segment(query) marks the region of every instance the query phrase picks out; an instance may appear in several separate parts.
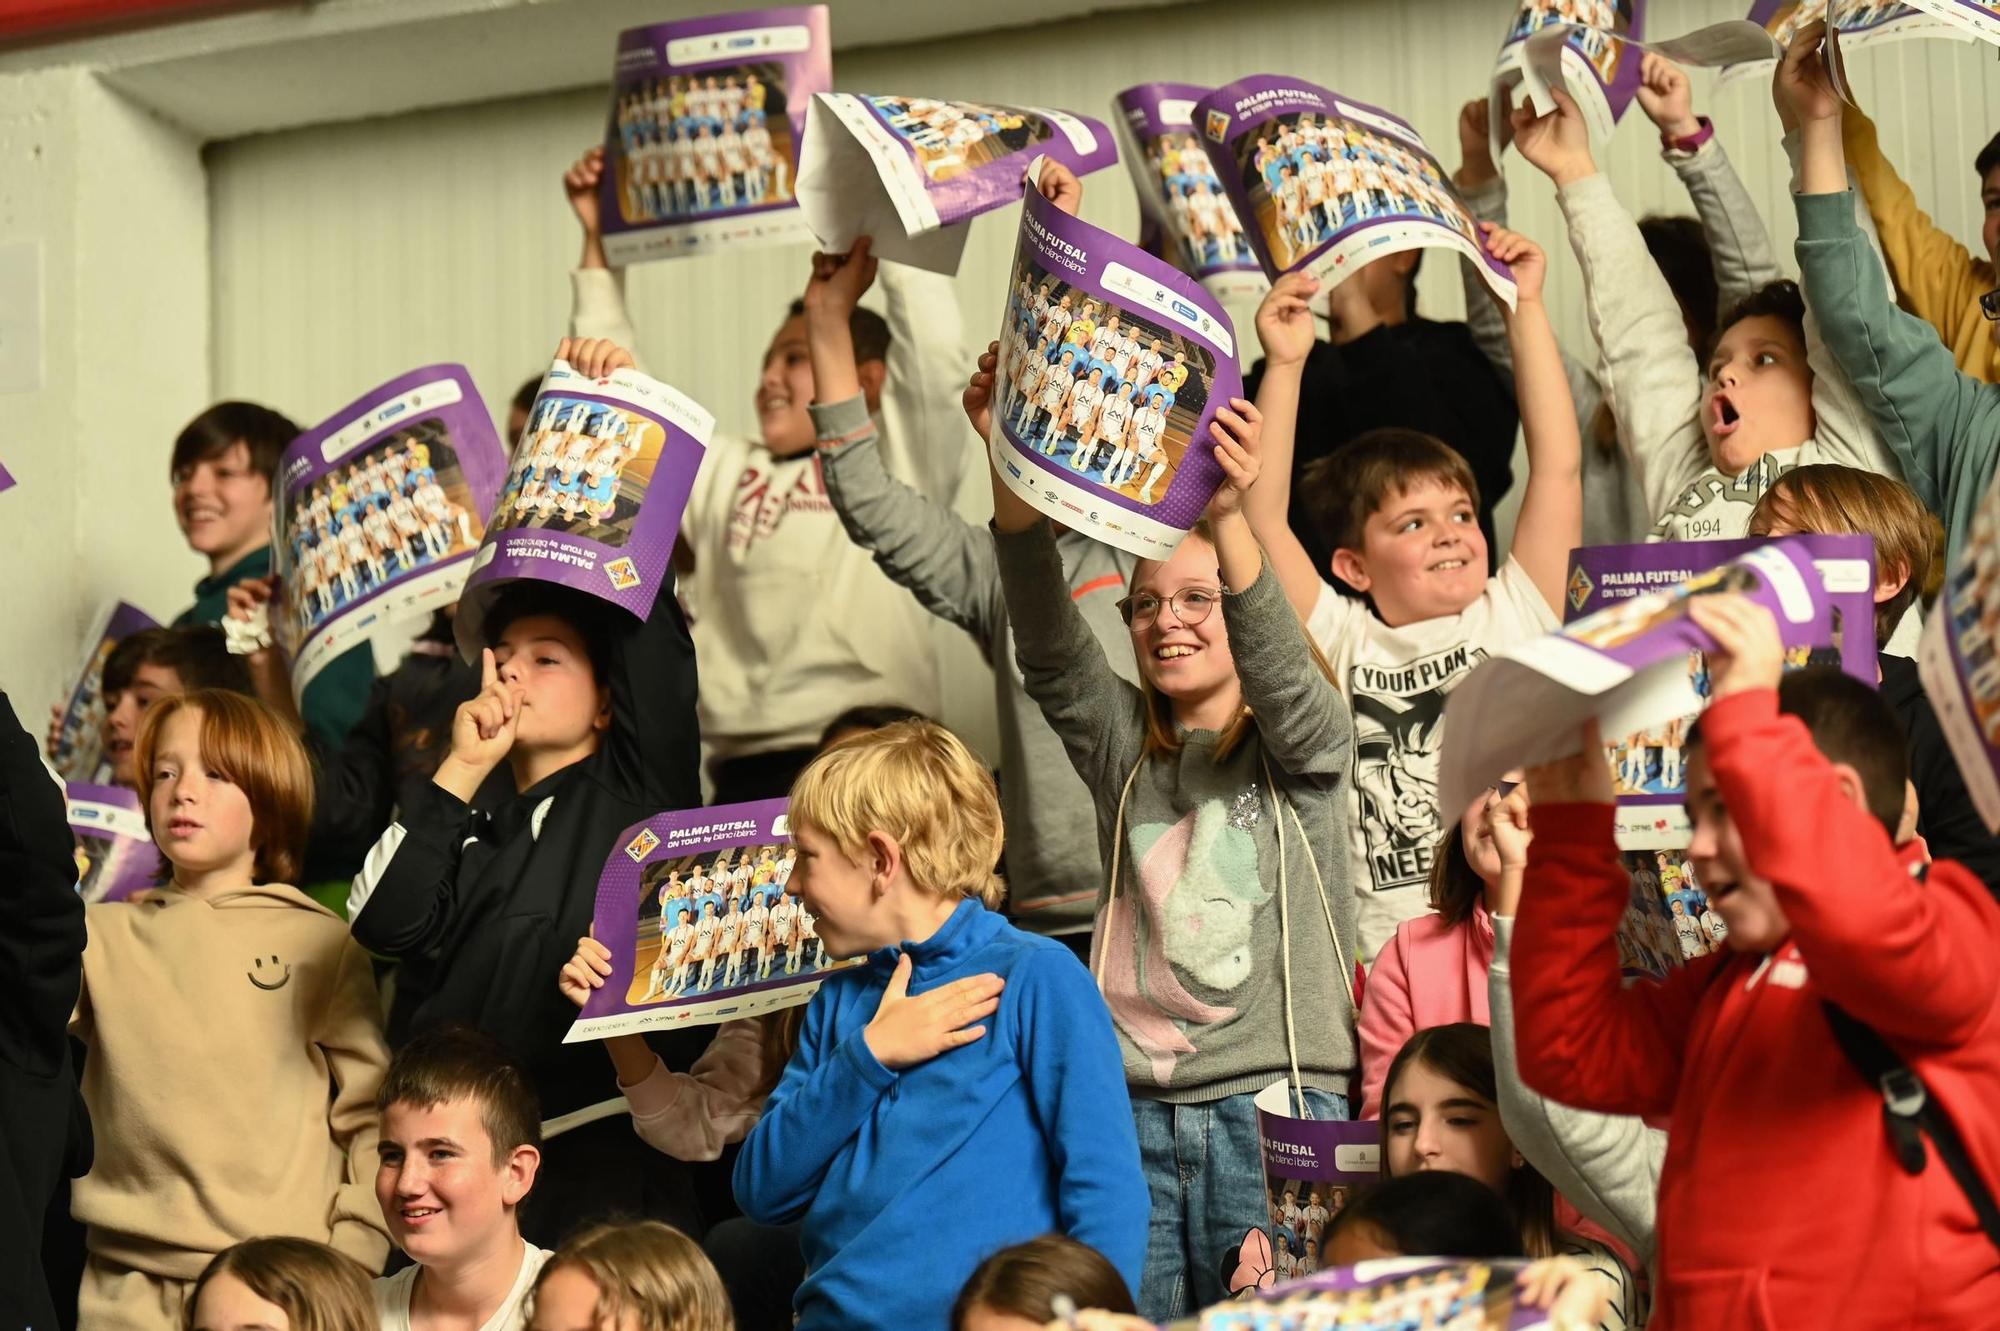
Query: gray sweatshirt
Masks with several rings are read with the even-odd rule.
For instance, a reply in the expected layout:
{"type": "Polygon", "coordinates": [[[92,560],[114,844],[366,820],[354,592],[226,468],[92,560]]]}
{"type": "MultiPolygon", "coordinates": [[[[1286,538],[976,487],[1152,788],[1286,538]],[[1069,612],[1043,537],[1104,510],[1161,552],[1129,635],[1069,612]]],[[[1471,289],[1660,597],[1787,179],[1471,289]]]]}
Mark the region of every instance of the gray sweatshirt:
{"type": "MultiPolygon", "coordinates": [[[[992,666],[1001,745],[1000,765],[1010,914],[1021,927],[1050,936],[1090,931],[1103,875],[1089,793],[1071,766],[1056,735],[1027,694],[1020,677],[992,538],[987,527],[966,522],[947,507],[893,477],[886,468],[864,399],[812,407],[828,494],[850,538],[869,552],[887,577],[911,591],[927,610],[971,634],[992,666]]],[[[1128,632],[1117,610],[1135,558],[1074,532],[1064,531],[1056,537],[1071,600],[1121,679],[1137,679],[1128,632]]]]}
{"type": "Polygon", "coordinates": [[[1146,756],[1144,700],[1139,689],[1115,672],[1071,596],[1051,528],[1040,522],[1028,530],[994,537],[1022,678],[1094,798],[1099,845],[1107,864],[1118,849],[1115,895],[1097,932],[1093,966],[1115,1021],[1133,1095],[1180,1103],[1204,1102],[1261,1089],[1297,1068],[1304,1085],[1344,1095],[1357,1062],[1350,972],[1358,937],[1346,846],[1352,723],[1338,690],[1313,663],[1305,633],[1268,564],[1250,588],[1224,593],[1221,606],[1244,695],[1258,723],[1227,758],[1217,759],[1217,731],[1184,731],[1178,752],[1146,756]]]}

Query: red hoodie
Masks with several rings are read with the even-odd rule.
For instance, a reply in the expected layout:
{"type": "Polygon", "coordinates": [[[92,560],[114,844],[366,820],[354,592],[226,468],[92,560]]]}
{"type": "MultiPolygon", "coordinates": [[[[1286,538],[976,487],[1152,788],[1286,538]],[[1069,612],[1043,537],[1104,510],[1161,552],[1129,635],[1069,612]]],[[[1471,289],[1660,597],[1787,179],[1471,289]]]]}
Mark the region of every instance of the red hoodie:
{"type": "Polygon", "coordinates": [[[1629,893],[1614,847],[1610,805],[1537,805],[1528,879],[1516,921],[1512,978],[1523,1080],[1560,1102],[1602,1112],[1672,1116],[1657,1218],[1659,1282],[1651,1331],[2000,1326],[2000,1249],[1978,1228],[1970,1205],[1934,1152],[1921,1176],[1904,1174],[1891,1151],[1878,1090],[1863,1080],[1836,1043],[1820,1004],[1829,999],[1882,1034],[1948,1108],[1988,1186],[2000,1177],[2000,905],[1965,868],[1941,860],[1920,883],[1877,821],[1848,803],[1802,722],[1779,714],[1773,690],[1721,699],[1702,720],[1707,756],[1754,873],[1770,881],[1793,932],[1769,957],[1726,953],[1698,959],[1659,985],[1622,986],[1613,937],[1629,893]]]}

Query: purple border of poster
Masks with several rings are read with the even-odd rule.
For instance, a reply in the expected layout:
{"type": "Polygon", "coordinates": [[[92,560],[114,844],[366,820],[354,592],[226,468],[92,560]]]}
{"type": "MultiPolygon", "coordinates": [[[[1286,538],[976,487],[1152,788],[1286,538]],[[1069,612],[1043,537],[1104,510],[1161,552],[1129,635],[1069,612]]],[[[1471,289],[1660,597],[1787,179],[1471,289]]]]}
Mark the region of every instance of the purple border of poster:
{"type": "Polygon", "coordinates": [[[901,148],[938,217],[940,227],[946,227],[1021,199],[1023,170],[1037,156],[1047,156],[1066,163],[1079,178],[1117,162],[1117,142],[1108,126],[1092,117],[1053,108],[947,101],[949,105],[972,106],[1047,119],[1054,131],[1049,137],[980,164],[947,181],[930,180],[913,146],[897,131],[876,101],[886,94],[857,94],[859,102],[883,132],[901,148]],[[1079,128],[1093,141],[1087,149],[1074,142],[1079,128]]]}
{"type": "MultiPolygon", "coordinates": [[[[1599,75],[1582,46],[1582,25],[1577,25],[1564,42],[1565,50],[1574,54],[1590,71],[1605,100],[1607,110],[1614,124],[1620,120],[1635,98],[1640,87],[1643,55],[1639,48],[1645,39],[1646,0],[1629,0],[1632,12],[1627,29],[1621,33],[1614,29],[1608,34],[1609,40],[1630,45],[1629,58],[1621,58],[1613,78],[1607,82],[1599,75]]],[[[1540,27],[1517,35],[1510,26],[1509,35],[1501,44],[1496,73],[1506,68],[1509,56],[1527,43],[1540,27]]],[[[1563,20],[1555,19],[1541,27],[1553,26],[1563,20]]]]}
{"type": "MultiPolygon", "coordinates": [[[[1151,140],[1171,132],[1184,132],[1199,144],[1191,114],[1186,123],[1166,119],[1162,114],[1163,102],[1187,102],[1191,108],[1211,91],[1207,86],[1168,82],[1148,82],[1122,90],[1113,97],[1114,126],[1123,140],[1122,151],[1144,218],[1160,229],[1163,236],[1180,239],[1165,217],[1167,207],[1160,198],[1155,166],[1146,149],[1151,140]]],[[[1205,283],[1226,283],[1233,275],[1252,274],[1263,284],[1264,272],[1253,250],[1246,259],[1198,263],[1190,274],[1205,283]]],[[[1235,205],[1224,182],[1217,179],[1223,190],[1222,203],[1235,216],[1235,205]]],[[[1159,253],[1145,244],[1143,235],[1140,244],[1150,252],[1159,253]]],[[[1248,228],[1242,228],[1242,233],[1248,241],[1248,228]]]]}
{"type": "Polygon", "coordinates": [[[146,820],[136,792],[123,787],[79,782],[65,783],[66,816],[73,836],[109,844],[109,857],[94,865],[90,883],[78,882],[78,890],[88,902],[118,902],[158,885],[161,858],[145,831],[146,820]]]}

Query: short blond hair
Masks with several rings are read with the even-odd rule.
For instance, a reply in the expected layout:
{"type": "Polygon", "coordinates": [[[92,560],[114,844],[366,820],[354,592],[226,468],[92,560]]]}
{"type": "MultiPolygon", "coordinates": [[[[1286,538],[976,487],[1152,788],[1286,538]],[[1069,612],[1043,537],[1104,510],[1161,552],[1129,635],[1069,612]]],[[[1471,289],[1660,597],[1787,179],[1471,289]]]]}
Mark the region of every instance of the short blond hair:
{"type": "Polygon", "coordinates": [[[718,1274],[699,1244],[678,1230],[657,1220],[621,1224],[601,1223],[571,1238],[549,1257],[539,1273],[529,1307],[530,1319],[542,1285],[559,1270],[574,1269],[586,1274],[598,1288],[597,1319],[617,1326],[628,1312],[639,1331],[734,1331],[733,1309],[718,1274]]]}
{"type": "Polygon", "coordinates": [[[797,778],[790,795],[789,819],[825,835],[852,861],[864,858],[870,832],[882,832],[900,845],[911,880],[924,889],[946,898],[975,897],[997,909],[1005,889],[995,870],[1003,844],[1003,823],[995,782],[990,772],[950,730],[928,720],[909,720],[847,737],[819,753],[797,778]]]}

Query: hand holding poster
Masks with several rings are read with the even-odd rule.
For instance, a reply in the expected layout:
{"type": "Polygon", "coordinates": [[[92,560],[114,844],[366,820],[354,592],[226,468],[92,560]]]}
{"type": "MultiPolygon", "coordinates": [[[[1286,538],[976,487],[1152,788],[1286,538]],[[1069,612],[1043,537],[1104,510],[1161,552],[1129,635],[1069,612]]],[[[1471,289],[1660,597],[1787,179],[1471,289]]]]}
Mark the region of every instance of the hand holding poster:
{"type": "Polygon", "coordinates": [[[1607,139],[1638,91],[1641,81],[1640,52],[1626,43],[1642,36],[1644,0],[1522,0],[1499,53],[1493,76],[1490,123],[1496,128],[1504,124],[1509,90],[1523,84],[1539,115],[1554,109],[1547,89],[1560,86],[1576,101],[1596,143],[1607,139]]]}
{"type": "Polygon", "coordinates": [[[504,452],[487,409],[463,366],[436,365],[406,373],[356,400],[295,440],[285,451],[279,469],[273,545],[283,598],[271,611],[275,634],[291,656],[294,694],[301,693],[329,661],[396,622],[418,616],[457,600],[504,467],[504,452]]]}
{"type": "Polygon", "coordinates": [[[1269,285],[1222,181],[1192,128],[1193,105],[1210,90],[1196,85],[1151,82],[1121,91],[1114,100],[1114,123],[1123,142],[1122,155],[1134,180],[1144,220],[1157,228],[1164,248],[1155,248],[1142,236],[1141,247],[1167,258],[1203,284],[1218,300],[1260,296],[1269,285]]]}
{"type": "Polygon", "coordinates": [[[76,680],[50,736],[50,759],[59,775],[69,782],[103,782],[112,779],[114,761],[105,751],[104,730],[108,710],[103,688],[103,668],[120,641],[136,632],[160,627],[151,617],[129,603],[117,602],[101,611],[87,640],[89,644],[74,676],[76,680]]]}
{"type": "Polygon", "coordinates": [[[453,629],[469,660],[477,655],[482,620],[495,583],[528,577],[567,586],[607,600],[644,620],[667,577],[679,524],[714,425],[712,414],[676,390],[627,367],[593,378],[558,358],[544,380],[514,452],[453,629]]]}
{"type": "Polygon", "coordinates": [[[1268,277],[1301,270],[1332,284],[1367,261],[1385,254],[1427,246],[1451,247],[1470,259],[1495,293],[1512,306],[1516,289],[1509,269],[1484,252],[1476,222],[1449,177],[1412,127],[1392,114],[1299,80],[1265,75],[1245,79],[1214,91],[1197,103],[1193,113],[1208,152],[1268,277]]]}
{"type": "Polygon", "coordinates": [[[611,953],[612,973],[592,994],[564,1042],[754,1016],[808,1001],[829,973],[861,962],[828,959],[812,918],[799,898],[785,891],[795,862],[782,799],[659,814],[625,830],[602,872],[593,916],[592,936],[611,953]]]}
{"type": "Polygon", "coordinates": [[[718,245],[762,246],[810,240],[810,232],[793,199],[799,151],[809,99],[831,87],[831,50],[826,5],[810,5],[685,20],[626,30],[619,37],[599,199],[604,251],[614,266],[714,249],[718,245]]]}
{"type": "Polygon", "coordinates": [[[875,256],[947,274],[956,272],[972,216],[1018,201],[1024,169],[1036,155],[1063,161],[1080,176],[1114,163],[1116,147],[1103,123],[1062,111],[894,96],[821,94],[812,101],[800,167],[799,203],[823,251],[845,254],[860,235],[872,236],[875,256]]]}
{"type": "Polygon", "coordinates": [[[1466,1260],[1414,1256],[1370,1261],[1259,1289],[1253,1296],[1213,1306],[1199,1314],[1199,1331],[1317,1331],[1321,1328],[1397,1329],[1470,1327],[1486,1331],[1543,1331],[1552,1325],[1548,1313],[1524,1306],[1517,1295],[1517,1280],[1527,1260],[1466,1260]]]}
{"type": "Polygon", "coordinates": [[[1293,1117],[1297,1105],[1289,1082],[1282,1079],[1257,1094],[1255,1101],[1270,1223],[1270,1271],[1278,1282],[1311,1275],[1321,1270],[1325,1233],[1353,1193],[1379,1180],[1382,1168],[1382,1123],[1378,1120],[1336,1120],[1293,1117]]]}
{"type": "Polygon", "coordinates": [[[1158,259],[1059,210],[1032,187],[1026,194],[992,396],[991,458],[1002,480],[1033,507],[1071,528],[1142,557],[1165,558],[1203,513],[1223,477],[1208,431],[1217,409],[1242,392],[1232,326],[1223,310],[1195,281],[1158,259]]]}
{"type": "Polygon", "coordinates": [[[1990,831],[2000,831],[2000,484],[1990,488],[1976,511],[1970,538],[1950,569],[1919,646],[1920,676],[1974,803],[1990,831]]]}
{"type": "Polygon", "coordinates": [[[1719,22],[1665,41],[1632,42],[1688,66],[1719,67],[1718,88],[1747,74],[1768,75],[1770,65],[1780,58],[1799,28],[1814,21],[1829,20],[1835,42],[1829,44],[1835,65],[1836,90],[1848,97],[1837,67],[1839,53],[1911,37],[1956,35],[1953,29],[1906,4],[1871,0],[1815,0],[1754,0],[1747,19],[1719,22]]]}

